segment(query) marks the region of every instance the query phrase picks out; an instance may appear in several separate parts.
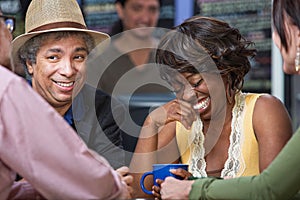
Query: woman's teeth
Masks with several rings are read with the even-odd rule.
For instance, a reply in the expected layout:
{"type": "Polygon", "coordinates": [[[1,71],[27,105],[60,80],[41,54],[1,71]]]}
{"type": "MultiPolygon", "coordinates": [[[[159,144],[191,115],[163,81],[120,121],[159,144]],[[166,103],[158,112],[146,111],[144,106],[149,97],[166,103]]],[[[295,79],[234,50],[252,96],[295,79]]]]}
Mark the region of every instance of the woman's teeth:
{"type": "Polygon", "coordinates": [[[193,106],[194,109],[196,110],[200,109],[204,109],[204,108],[208,107],[210,98],[208,96],[206,99],[200,102],[193,106]]]}

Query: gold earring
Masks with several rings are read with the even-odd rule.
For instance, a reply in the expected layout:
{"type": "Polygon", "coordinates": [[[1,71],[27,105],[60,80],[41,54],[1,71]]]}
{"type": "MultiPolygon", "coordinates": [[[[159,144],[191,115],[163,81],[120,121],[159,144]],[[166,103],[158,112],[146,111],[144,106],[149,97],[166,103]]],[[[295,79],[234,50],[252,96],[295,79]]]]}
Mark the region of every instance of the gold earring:
{"type": "Polygon", "coordinates": [[[298,46],[297,49],[295,63],[295,68],[296,72],[298,72],[300,68],[300,49],[298,46]]]}

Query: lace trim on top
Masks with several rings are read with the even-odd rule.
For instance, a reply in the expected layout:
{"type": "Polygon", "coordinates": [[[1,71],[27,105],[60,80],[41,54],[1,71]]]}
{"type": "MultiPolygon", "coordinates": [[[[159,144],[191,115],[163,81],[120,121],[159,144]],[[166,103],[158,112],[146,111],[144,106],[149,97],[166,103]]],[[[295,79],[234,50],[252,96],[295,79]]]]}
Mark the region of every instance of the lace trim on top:
{"type": "Polygon", "coordinates": [[[245,169],[245,163],[242,154],[242,147],[243,136],[242,132],[243,128],[243,119],[244,115],[243,114],[245,102],[245,96],[247,95],[240,92],[236,95],[235,100],[236,102],[234,107],[232,111],[231,136],[230,134],[230,145],[228,151],[228,158],[221,173],[221,177],[236,177],[236,176],[241,174],[245,169]]]}
{"type": "Polygon", "coordinates": [[[191,151],[189,161],[189,170],[193,175],[195,177],[207,177],[206,170],[205,172],[206,166],[206,162],[204,158],[205,152],[204,145],[203,147],[204,141],[203,126],[202,122],[198,116],[197,119],[193,124],[192,129],[189,140],[189,144],[193,144],[191,146],[191,151]]]}
{"type": "MultiPolygon", "coordinates": [[[[236,102],[232,111],[231,133],[230,136],[230,143],[228,151],[228,158],[225,163],[224,168],[221,173],[221,178],[228,177],[235,177],[241,174],[245,169],[245,163],[243,158],[242,153],[241,145],[243,140],[243,136],[242,132],[243,128],[243,115],[246,93],[239,92],[235,97],[235,102],[236,102]]],[[[193,175],[195,177],[207,177],[206,168],[206,162],[204,158],[205,152],[204,145],[203,147],[204,142],[203,125],[201,119],[197,118],[192,127],[191,133],[188,139],[191,146],[191,151],[189,161],[189,170],[193,175]]]]}

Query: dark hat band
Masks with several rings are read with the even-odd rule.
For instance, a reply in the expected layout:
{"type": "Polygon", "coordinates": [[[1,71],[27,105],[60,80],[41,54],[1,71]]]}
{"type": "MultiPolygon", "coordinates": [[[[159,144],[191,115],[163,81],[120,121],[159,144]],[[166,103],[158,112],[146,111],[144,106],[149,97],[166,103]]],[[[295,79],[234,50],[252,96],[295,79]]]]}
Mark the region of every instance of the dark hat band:
{"type": "Polygon", "coordinates": [[[83,29],[87,30],[87,27],[81,24],[74,22],[56,22],[58,23],[53,23],[40,26],[32,30],[28,31],[28,33],[39,31],[43,31],[59,28],[74,28],[83,29]]]}

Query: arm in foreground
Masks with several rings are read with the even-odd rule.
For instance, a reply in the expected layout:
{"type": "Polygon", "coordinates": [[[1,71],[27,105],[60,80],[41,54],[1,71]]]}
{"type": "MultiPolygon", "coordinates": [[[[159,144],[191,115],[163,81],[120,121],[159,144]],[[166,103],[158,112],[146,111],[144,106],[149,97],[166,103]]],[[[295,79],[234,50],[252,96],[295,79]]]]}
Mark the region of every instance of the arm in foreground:
{"type": "MultiPolygon", "coordinates": [[[[215,178],[206,178],[195,180],[189,194],[189,199],[221,199],[225,200],[244,199],[266,199],[275,200],[288,199],[294,196],[300,190],[300,171],[297,169],[300,164],[299,146],[300,136],[300,129],[295,134],[267,169],[264,170],[260,175],[256,176],[244,177],[222,180],[215,178]]],[[[167,181],[161,184],[161,190],[162,198],[167,197],[169,198],[171,194],[167,193],[172,186],[172,182],[167,181]]],[[[183,190],[178,189],[176,193],[181,194],[183,190]]],[[[173,193],[174,197],[178,195],[173,193]]],[[[188,181],[182,181],[185,183],[188,181]]]]}
{"type": "Polygon", "coordinates": [[[127,195],[126,185],[120,179],[119,175],[108,165],[106,160],[89,150],[83,142],[57,112],[52,108],[26,84],[26,82],[7,73],[5,74],[3,83],[7,84],[5,91],[1,90],[0,108],[1,112],[0,126],[1,134],[0,144],[1,160],[4,164],[21,175],[40,193],[47,199],[102,199],[121,198],[127,195]]]}

